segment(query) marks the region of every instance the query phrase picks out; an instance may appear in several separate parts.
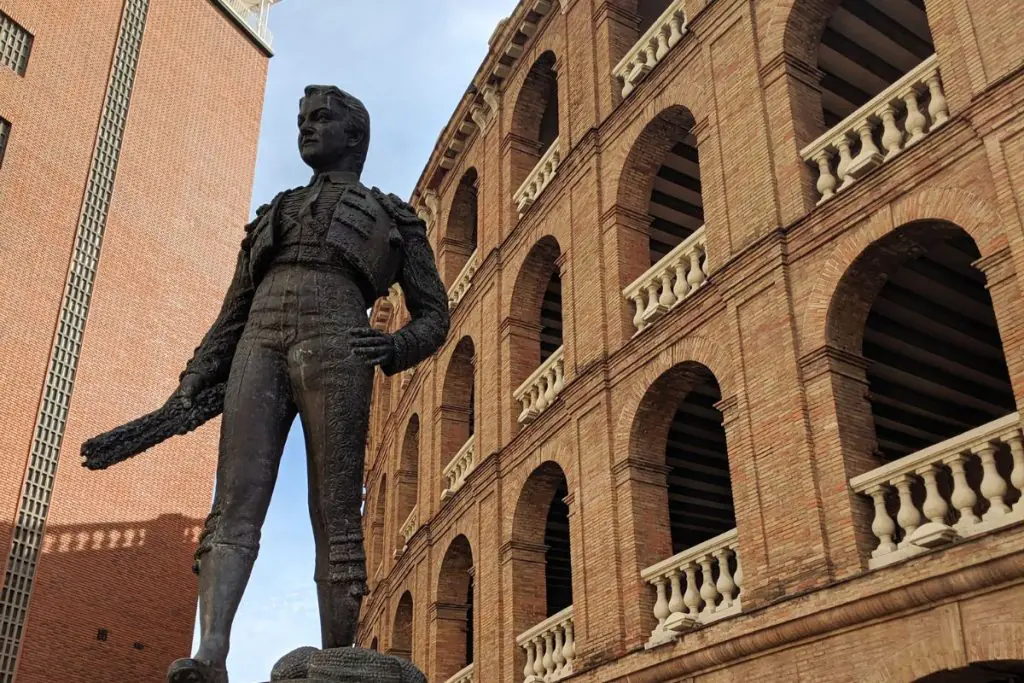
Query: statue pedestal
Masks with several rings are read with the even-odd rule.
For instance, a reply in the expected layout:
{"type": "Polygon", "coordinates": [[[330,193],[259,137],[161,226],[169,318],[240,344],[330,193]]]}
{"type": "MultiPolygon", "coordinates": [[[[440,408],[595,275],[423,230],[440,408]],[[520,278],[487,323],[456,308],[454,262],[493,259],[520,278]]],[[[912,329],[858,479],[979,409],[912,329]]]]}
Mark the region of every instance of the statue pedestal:
{"type": "Polygon", "coordinates": [[[274,666],[271,676],[272,683],[291,681],[310,683],[427,683],[426,676],[407,660],[381,653],[377,651],[358,648],[341,648],[325,650],[305,646],[286,655],[274,666]]]}

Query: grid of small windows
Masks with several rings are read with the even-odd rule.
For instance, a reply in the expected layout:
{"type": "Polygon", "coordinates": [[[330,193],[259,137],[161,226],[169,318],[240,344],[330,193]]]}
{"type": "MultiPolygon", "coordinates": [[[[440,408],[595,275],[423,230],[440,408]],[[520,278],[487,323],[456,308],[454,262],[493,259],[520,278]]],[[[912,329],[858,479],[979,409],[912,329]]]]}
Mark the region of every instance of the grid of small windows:
{"type": "Polygon", "coordinates": [[[76,238],[36,427],[0,601],[0,683],[12,683],[33,580],[42,544],[45,521],[50,502],[98,260],[141,46],[149,0],[126,0],[76,238]]]}
{"type": "Polygon", "coordinates": [[[21,26],[4,13],[0,11],[0,65],[11,68],[18,74],[23,76],[26,70],[33,42],[33,36],[21,26]]]}
{"type": "Polygon", "coordinates": [[[0,117],[0,167],[2,167],[8,139],[9,139],[11,128],[11,123],[2,117],[0,117]]]}

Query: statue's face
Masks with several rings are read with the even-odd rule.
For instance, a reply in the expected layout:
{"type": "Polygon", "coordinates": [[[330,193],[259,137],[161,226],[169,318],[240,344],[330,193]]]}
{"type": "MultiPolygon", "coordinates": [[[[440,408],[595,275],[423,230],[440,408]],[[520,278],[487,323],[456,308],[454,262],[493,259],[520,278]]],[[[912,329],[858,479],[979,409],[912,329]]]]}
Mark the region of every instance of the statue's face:
{"type": "Polygon", "coordinates": [[[353,146],[359,142],[358,136],[346,126],[347,113],[334,98],[321,95],[314,95],[302,99],[298,119],[299,136],[298,140],[300,156],[306,164],[315,169],[326,168],[334,165],[350,153],[353,146]]]}

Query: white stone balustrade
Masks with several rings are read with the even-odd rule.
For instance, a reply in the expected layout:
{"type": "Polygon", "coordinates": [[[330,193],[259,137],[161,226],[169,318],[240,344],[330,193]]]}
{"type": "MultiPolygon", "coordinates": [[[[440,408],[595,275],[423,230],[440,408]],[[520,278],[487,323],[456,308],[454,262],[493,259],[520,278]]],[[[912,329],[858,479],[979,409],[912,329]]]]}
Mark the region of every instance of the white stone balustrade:
{"type": "Polygon", "coordinates": [[[466,479],[475,467],[476,463],[475,456],[475,434],[469,438],[452,459],[445,467],[443,473],[446,483],[446,487],[442,493],[442,500],[447,500],[464,485],[466,479]]]}
{"type": "Polygon", "coordinates": [[[940,76],[937,58],[934,54],[800,152],[803,160],[818,171],[817,189],[820,205],[851,186],[858,179],[922,140],[949,120],[949,111],[940,76]]]}
{"type": "Polygon", "coordinates": [[[528,210],[555,176],[561,160],[560,141],[556,139],[540,159],[519,188],[513,195],[513,199],[520,217],[528,210]]]}
{"type": "Polygon", "coordinates": [[[445,683],[473,683],[474,679],[474,664],[471,663],[467,666],[448,679],[445,683]]]}
{"type": "Polygon", "coordinates": [[[471,286],[473,278],[479,266],[479,258],[478,251],[474,250],[452,285],[448,291],[448,300],[449,310],[454,309],[467,293],[471,286]]]}
{"type": "Polygon", "coordinates": [[[517,419],[520,424],[527,424],[533,421],[549,406],[553,403],[564,387],[564,347],[560,347],[528,377],[515,391],[512,397],[520,403],[522,409],[517,419]]]}
{"type": "Polygon", "coordinates": [[[638,334],[708,282],[705,227],[703,225],[642,275],[623,290],[623,296],[633,303],[635,311],[633,322],[638,334]]]}
{"type": "Polygon", "coordinates": [[[738,551],[738,532],[733,529],[649,567],[641,571],[641,579],[653,585],[656,591],[654,614],[659,621],[645,647],[651,648],[676,639],[685,631],[737,613],[741,610],[741,599],[743,578],[738,551]]]}
{"type": "Polygon", "coordinates": [[[621,61],[613,68],[613,75],[621,84],[623,97],[628,96],[656,65],[661,62],[667,53],[680,42],[688,30],[682,0],[673,0],[665,11],[634,45],[621,61]]]}
{"type": "Polygon", "coordinates": [[[280,0],[221,0],[222,4],[226,6],[249,30],[269,47],[273,44],[273,37],[268,27],[270,7],[280,0]]]}
{"type": "Polygon", "coordinates": [[[410,513],[401,526],[399,532],[405,547],[406,547],[419,526],[418,521],[418,506],[414,506],[410,513]]]}
{"type": "Polygon", "coordinates": [[[878,542],[868,563],[872,568],[886,565],[956,540],[992,530],[1024,519],[1024,503],[1019,495],[1024,491],[1024,452],[1019,413],[1014,413],[902,458],[850,480],[850,486],[856,492],[870,498],[875,509],[871,529],[878,542]],[[1007,503],[1008,499],[1016,501],[1012,508],[1007,503]]]}
{"type": "Polygon", "coordinates": [[[523,671],[525,683],[551,683],[562,679],[572,674],[575,657],[573,606],[569,607],[546,619],[517,637],[516,642],[526,653],[526,663],[523,671]]]}

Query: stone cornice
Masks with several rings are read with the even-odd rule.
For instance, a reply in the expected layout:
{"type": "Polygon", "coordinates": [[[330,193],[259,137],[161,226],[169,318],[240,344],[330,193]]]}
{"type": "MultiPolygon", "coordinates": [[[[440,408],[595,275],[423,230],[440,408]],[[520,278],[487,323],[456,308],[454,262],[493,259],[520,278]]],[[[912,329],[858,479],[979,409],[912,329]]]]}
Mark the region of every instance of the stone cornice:
{"type": "Polygon", "coordinates": [[[798,360],[804,382],[810,381],[825,373],[836,373],[866,384],[866,373],[869,363],[863,356],[826,344],[806,354],[798,360]]]}

